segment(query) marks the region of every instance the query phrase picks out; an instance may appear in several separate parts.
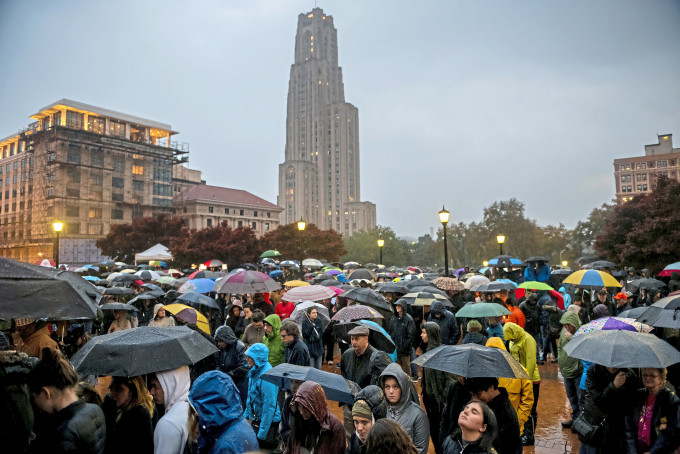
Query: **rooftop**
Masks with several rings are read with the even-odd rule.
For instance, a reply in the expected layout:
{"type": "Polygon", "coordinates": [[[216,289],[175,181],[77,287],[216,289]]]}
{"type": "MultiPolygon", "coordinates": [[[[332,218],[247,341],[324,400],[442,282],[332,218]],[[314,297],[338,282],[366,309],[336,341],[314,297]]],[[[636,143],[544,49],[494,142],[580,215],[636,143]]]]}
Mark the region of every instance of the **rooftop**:
{"type": "Polygon", "coordinates": [[[220,187],[208,185],[195,185],[183,191],[174,197],[174,202],[181,202],[194,200],[199,201],[209,201],[231,204],[254,206],[273,211],[283,211],[282,208],[250,193],[244,190],[220,187]]]}

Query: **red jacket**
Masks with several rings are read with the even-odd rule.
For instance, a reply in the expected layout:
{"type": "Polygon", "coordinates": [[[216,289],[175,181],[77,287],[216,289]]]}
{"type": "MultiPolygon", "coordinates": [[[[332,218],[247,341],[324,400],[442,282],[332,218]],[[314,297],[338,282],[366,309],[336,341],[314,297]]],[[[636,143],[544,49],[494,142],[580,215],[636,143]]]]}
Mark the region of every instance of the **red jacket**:
{"type": "Polygon", "coordinates": [[[278,315],[282,322],[285,318],[289,318],[295,308],[294,303],[285,301],[282,301],[276,306],[275,311],[276,315],[278,315]]]}
{"type": "Polygon", "coordinates": [[[522,328],[524,328],[526,321],[524,313],[516,306],[509,306],[508,309],[512,313],[506,316],[505,317],[505,321],[514,323],[518,325],[522,328]]]}

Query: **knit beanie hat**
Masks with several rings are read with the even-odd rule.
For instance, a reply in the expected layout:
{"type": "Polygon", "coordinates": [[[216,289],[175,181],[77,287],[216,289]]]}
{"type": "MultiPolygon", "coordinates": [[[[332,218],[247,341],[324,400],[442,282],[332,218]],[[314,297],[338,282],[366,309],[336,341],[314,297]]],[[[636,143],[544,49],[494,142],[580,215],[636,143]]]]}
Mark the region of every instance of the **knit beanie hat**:
{"type": "Polygon", "coordinates": [[[603,304],[599,304],[595,306],[593,310],[593,314],[598,318],[604,317],[609,315],[608,308],[603,304]]]}
{"type": "Polygon", "coordinates": [[[358,400],[352,407],[352,417],[356,416],[370,420],[373,420],[373,415],[369,406],[366,402],[362,400],[358,400]]]}

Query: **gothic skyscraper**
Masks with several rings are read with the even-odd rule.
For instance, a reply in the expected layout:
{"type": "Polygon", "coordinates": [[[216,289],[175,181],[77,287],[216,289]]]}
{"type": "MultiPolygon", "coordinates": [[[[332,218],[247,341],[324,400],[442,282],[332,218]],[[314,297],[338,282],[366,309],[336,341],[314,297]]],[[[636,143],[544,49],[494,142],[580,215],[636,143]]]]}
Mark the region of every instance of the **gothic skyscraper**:
{"type": "Polygon", "coordinates": [[[302,219],[323,229],[333,229],[344,235],[351,235],[360,230],[376,227],[376,206],[370,202],[360,202],[360,167],[358,117],[358,109],[345,101],[342,70],[338,65],[337,32],[333,24],[333,16],[328,16],[319,8],[315,8],[309,13],[299,15],[295,47],[295,61],[291,67],[287,106],[285,161],[279,167],[279,188],[278,205],[284,209],[281,219],[282,224],[292,223],[302,219]]]}

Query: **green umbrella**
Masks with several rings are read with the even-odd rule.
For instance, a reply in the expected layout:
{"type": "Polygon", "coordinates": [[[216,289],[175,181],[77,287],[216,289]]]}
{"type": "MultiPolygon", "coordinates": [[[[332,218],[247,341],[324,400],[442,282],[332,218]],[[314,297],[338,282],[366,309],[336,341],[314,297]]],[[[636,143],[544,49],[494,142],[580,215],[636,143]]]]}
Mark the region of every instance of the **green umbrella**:
{"type": "Polygon", "coordinates": [[[554,290],[552,287],[544,283],[535,281],[526,281],[528,282],[524,282],[518,286],[520,288],[532,290],[554,290]]]}
{"type": "Polygon", "coordinates": [[[506,315],[510,315],[510,311],[501,305],[496,303],[487,303],[481,302],[479,303],[473,303],[467,304],[456,313],[456,317],[471,318],[494,317],[506,315]]]}
{"type": "Polygon", "coordinates": [[[282,255],[279,251],[275,250],[267,250],[260,255],[260,258],[266,258],[277,257],[282,255]]]}

